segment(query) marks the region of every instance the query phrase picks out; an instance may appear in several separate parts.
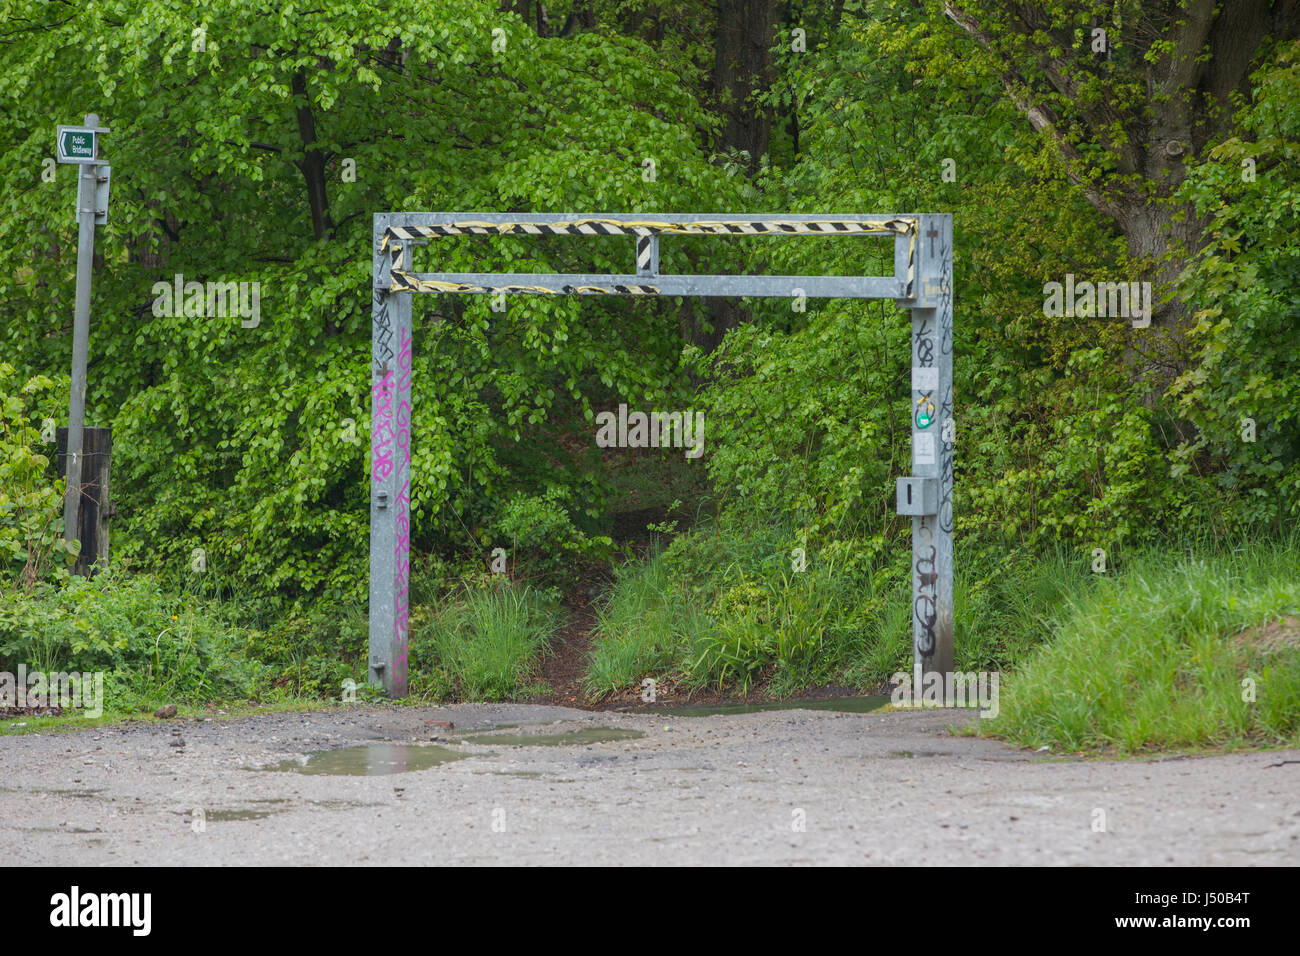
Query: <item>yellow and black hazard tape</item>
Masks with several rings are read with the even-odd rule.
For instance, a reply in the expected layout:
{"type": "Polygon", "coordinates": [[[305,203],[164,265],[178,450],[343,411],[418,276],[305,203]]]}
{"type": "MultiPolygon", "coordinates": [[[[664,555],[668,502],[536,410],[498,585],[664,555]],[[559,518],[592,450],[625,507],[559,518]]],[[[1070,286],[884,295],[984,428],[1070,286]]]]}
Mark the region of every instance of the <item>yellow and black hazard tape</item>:
{"type": "Polygon", "coordinates": [[[510,285],[490,286],[425,279],[410,273],[394,270],[391,274],[391,292],[403,292],[517,294],[569,295],[578,294],[627,295],[657,295],[661,293],[657,287],[649,285],[622,285],[600,286],[566,284],[557,286],[529,285],[510,285]]]}
{"type": "Polygon", "coordinates": [[[475,235],[735,235],[783,234],[787,235],[891,233],[915,236],[917,220],[904,218],[881,220],[761,220],[730,222],[711,220],[675,223],[652,220],[617,220],[597,218],[584,218],[557,222],[518,221],[497,223],[469,220],[440,224],[389,227],[383,241],[383,249],[393,240],[416,240],[442,236],[475,235]]]}

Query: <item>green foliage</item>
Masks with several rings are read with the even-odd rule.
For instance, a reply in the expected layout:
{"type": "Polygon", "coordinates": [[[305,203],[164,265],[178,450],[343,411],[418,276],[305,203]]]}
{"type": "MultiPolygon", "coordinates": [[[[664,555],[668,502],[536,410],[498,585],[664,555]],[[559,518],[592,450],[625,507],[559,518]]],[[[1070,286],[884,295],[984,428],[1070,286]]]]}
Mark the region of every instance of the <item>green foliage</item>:
{"type": "Polygon", "coordinates": [[[246,631],[234,620],[231,607],[195,601],[194,597],[163,591],[152,578],[108,570],[91,579],[71,578],[59,589],[40,584],[31,593],[11,592],[0,594],[0,669],[15,672],[21,662],[30,670],[105,672],[105,709],[121,710],[163,702],[247,698],[266,689],[266,668],[241,654],[246,631]]]}
{"type": "Polygon", "coordinates": [[[244,617],[257,622],[246,633],[243,654],[266,664],[272,685],[284,692],[307,698],[341,699],[345,681],[352,680],[359,695],[367,688],[368,624],[364,606],[354,601],[339,601],[322,598],[304,606],[281,607],[274,603],[255,611],[256,602],[248,602],[243,606],[244,617]]]}
{"type": "Polygon", "coordinates": [[[57,381],[45,375],[33,376],[19,387],[15,368],[5,361],[0,364],[0,587],[14,579],[29,591],[37,582],[57,577],[58,564],[51,559],[63,554],[71,563],[79,553],[79,544],[62,538],[63,479],[50,479],[50,457],[35,450],[41,445],[51,453],[54,448],[54,414],[66,405],[68,380],[57,381]]]}
{"type": "Polygon", "coordinates": [[[571,516],[573,509],[565,506],[563,489],[553,488],[543,495],[514,498],[503,507],[496,529],[510,543],[507,549],[507,566],[513,574],[527,580],[550,582],[561,578],[578,558],[608,558],[612,543],[608,536],[590,537],[575,526],[571,516]]]}
{"type": "MultiPolygon", "coordinates": [[[[880,0],[795,5],[777,30],[770,81],[753,106],[778,120],[756,177],[718,143],[717,12],[710,4],[599,0],[600,26],[549,39],[493,0],[387,2],[326,0],[303,10],[266,0],[114,0],[71,7],[13,0],[0,52],[0,156],[14,186],[0,193],[0,576],[33,590],[3,597],[12,653],[107,661],[125,694],[241,694],[254,685],[238,661],[264,660],[258,679],[288,692],[335,697],[343,681],[365,677],[372,214],[378,210],[939,211],[956,217],[957,655],[963,668],[1005,668],[1048,637],[1051,608],[1094,584],[1078,563],[1095,546],[1117,563],[1160,539],[1278,524],[1300,509],[1300,267],[1296,215],[1300,99],[1295,45],[1270,50],[1227,137],[1199,106],[1184,118],[1205,148],[1152,177],[1153,144],[1135,138],[1167,114],[1159,76],[1197,54],[1171,40],[1179,19],[1140,2],[1023,3],[880,0]],[[115,164],[112,215],[98,234],[88,418],[114,426],[114,554],[154,576],[74,582],[57,595],[60,495],[36,426],[64,409],[73,287],[75,168],[44,176],[55,119],[71,122],[88,102],[111,128],[103,152],[115,164]],[[1194,317],[1184,344],[1193,359],[1145,354],[1149,340],[1123,323],[1044,315],[1043,285],[1070,272],[1099,281],[1143,275],[1109,206],[1170,209],[1172,200],[1208,223],[1209,244],[1189,261],[1175,291],[1194,317]],[[161,309],[157,296],[176,280],[260,283],[260,320],[161,309]],[[809,51],[792,52],[786,32],[793,21],[808,27],[809,51]],[[1109,33],[1106,57],[1089,47],[1098,23],[1109,33]]],[[[414,305],[412,448],[412,687],[428,698],[525,696],[559,611],[529,584],[566,585],[573,566],[611,556],[611,506],[686,500],[678,517],[715,507],[720,516],[646,563],[625,566],[602,617],[587,682],[594,696],[631,689],[650,673],[688,684],[788,690],[823,681],[880,682],[911,660],[906,524],[893,513],[893,479],[909,469],[908,317],[890,304],[834,301],[744,303],[743,320],[710,355],[682,343],[711,341],[699,302],[517,296],[498,314],[487,297],[421,296],[414,305]],[[623,401],[640,408],[703,407],[709,428],[705,460],[682,466],[593,449],[594,413],[623,401]],[[511,583],[461,588],[505,547],[511,583]],[[791,570],[793,549],[806,551],[807,570],[791,570]]],[[[662,271],[864,275],[890,271],[889,243],[858,238],[671,239],[661,246],[662,271]]],[[[628,272],[632,245],[623,238],[461,237],[414,249],[417,268],[455,271],[628,272]]]]}
{"type": "Polygon", "coordinates": [[[1149,554],[1063,607],[1050,641],[1001,686],[1000,713],[980,728],[1030,747],[1048,746],[1068,750],[1112,748],[1131,753],[1150,749],[1234,745],[1245,743],[1295,744],[1300,736],[1300,552],[1294,540],[1239,552],[1172,560],[1168,553],[1149,554]]]}
{"type": "MultiPolygon", "coordinates": [[[[329,2],[301,12],[265,1],[223,0],[196,8],[180,0],[120,0],[61,12],[37,0],[10,4],[13,19],[31,26],[0,46],[0,100],[8,119],[0,133],[0,159],[31,187],[5,191],[0,206],[0,348],[25,370],[67,367],[68,336],[58,333],[70,308],[76,235],[69,212],[76,183],[67,166],[49,184],[40,177],[52,140],[51,107],[93,102],[109,127],[103,153],[114,162],[113,212],[96,245],[105,258],[94,284],[95,328],[87,414],[114,426],[118,553],[155,570],[176,574],[203,547],[210,573],[252,591],[358,599],[364,591],[366,529],[372,212],[416,209],[727,208],[738,189],[697,144],[714,120],[641,42],[603,33],[542,40],[515,16],[481,0],[412,3],[397,18],[384,2],[329,2]],[[154,284],[187,281],[261,282],[260,322],[249,328],[241,316],[156,315],[154,284]],[[660,172],[652,182],[641,175],[647,155],[660,172]],[[493,29],[504,30],[505,50],[493,51],[493,29]],[[319,185],[326,202],[313,208],[308,198],[319,185]]],[[[547,499],[574,520],[600,498],[596,484],[563,449],[575,432],[589,439],[593,401],[660,395],[673,384],[681,349],[665,306],[556,298],[513,299],[507,314],[491,313],[486,299],[418,304],[414,371],[412,537],[417,549],[480,550],[519,524],[507,505],[517,497],[547,499]],[[518,463],[554,457],[549,470],[518,463]]],[[[629,244],[503,239],[448,240],[429,252],[446,269],[625,270],[629,244]]]]}
{"type": "MultiPolygon", "coordinates": [[[[787,169],[774,169],[763,187],[794,209],[927,210],[952,212],[955,222],[955,372],[957,476],[954,509],[959,534],[1109,548],[1152,533],[1156,521],[1183,500],[1168,487],[1161,414],[1144,403],[1146,387],[1125,368],[1134,330],[1089,318],[1044,316],[1043,284],[1071,273],[1119,279],[1129,265],[1123,246],[1056,165],[1041,159],[1045,148],[1002,95],[996,79],[970,67],[977,43],[964,35],[941,32],[910,4],[871,3],[871,19],[855,22],[814,59],[791,55],[788,66],[803,126],[799,159],[787,169]]],[[[757,325],[735,331],[705,365],[712,378],[704,397],[712,440],[707,465],[727,507],[754,516],[778,514],[798,527],[801,538],[833,548],[853,539],[878,556],[906,527],[894,514],[893,479],[910,469],[911,412],[905,397],[910,354],[908,314],[883,303],[809,302],[804,314],[783,303],[756,309],[757,325]]],[[[888,245],[846,241],[789,243],[755,252],[752,266],[787,274],[880,274],[893,268],[888,245]]]]}
{"type": "Polygon", "coordinates": [[[1202,478],[1221,511],[1221,522],[1230,528],[1300,516],[1300,337],[1300,139],[1300,44],[1290,44],[1255,75],[1256,99],[1239,113],[1240,134],[1218,145],[1189,174],[1182,195],[1210,220],[1210,242],[1182,273],[1181,296],[1198,306],[1189,335],[1196,348],[1196,360],[1170,389],[1180,413],[1196,426],[1196,435],[1176,449],[1174,472],[1202,478]]]}
{"type": "Polygon", "coordinates": [[[786,334],[750,326],[735,331],[707,363],[718,384],[703,396],[710,437],[706,465],[727,506],[739,512],[780,515],[800,527],[800,539],[877,530],[899,522],[890,517],[892,476],[905,470],[910,430],[905,411],[878,399],[897,390],[908,346],[907,322],[895,316],[892,323],[863,321],[860,310],[816,309],[805,328],[786,334]],[[826,376],[825,369],[852,362],[861,372],[851,376],[826,376]]]}

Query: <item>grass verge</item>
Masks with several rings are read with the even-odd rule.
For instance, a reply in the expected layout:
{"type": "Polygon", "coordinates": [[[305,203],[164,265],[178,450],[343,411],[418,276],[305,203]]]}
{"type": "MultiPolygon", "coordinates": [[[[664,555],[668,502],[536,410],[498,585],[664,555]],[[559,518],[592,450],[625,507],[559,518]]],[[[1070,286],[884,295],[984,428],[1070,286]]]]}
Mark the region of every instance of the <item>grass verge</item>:
{"type": "Polygon", "coordinates": [[[1175,558],[1154,552],[1137,558],[1119,575],[1107,579],[1063,607],[1052,639],[1002,683],[999,715],[981,723],[980,732],[1028,747],[1050,746],[1071,751],[1105,749],[1134,754],[1145,750],[1300,744],[1300,548],[1278,544],[1261,546],[1249,552],[1175,558]]]}

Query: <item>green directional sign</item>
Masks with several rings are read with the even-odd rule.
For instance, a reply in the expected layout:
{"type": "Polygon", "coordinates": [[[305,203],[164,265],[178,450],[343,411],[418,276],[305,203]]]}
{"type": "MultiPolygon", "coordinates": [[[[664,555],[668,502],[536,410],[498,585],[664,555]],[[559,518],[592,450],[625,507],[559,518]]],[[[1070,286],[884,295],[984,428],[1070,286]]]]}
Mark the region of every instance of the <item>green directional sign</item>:
{"type": "Polygon", "coordinates": [[[57,161],[61,163],[82,164],[97,162],[97,130],[81,127],[57,126],[57,161]]]}

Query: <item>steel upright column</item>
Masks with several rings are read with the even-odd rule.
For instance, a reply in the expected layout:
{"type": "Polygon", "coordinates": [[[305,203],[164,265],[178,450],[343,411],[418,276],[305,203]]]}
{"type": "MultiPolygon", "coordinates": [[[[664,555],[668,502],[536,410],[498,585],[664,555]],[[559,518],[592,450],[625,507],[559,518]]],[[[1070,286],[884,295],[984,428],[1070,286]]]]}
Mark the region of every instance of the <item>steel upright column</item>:
{"type": "Polygon", "coordinates": [[[953,450],[955,441],[952,370],[953,326],[952,295],[952,215],[926,214],[920,216],[915,297],[917,303],[912,309],[912,361],[911,384],[912,458],[913,476],[937,480],[935,513],[912,515],[912,544],[914,679],[919,690],[929,674],[947,675],[953,671],[953,450]]]}
{"type": "Polygon", "coordinates": [[[371,444],[369,477],[371,506],[369,645],[368,682],[382,686],[390,697],[400,697],[406,693],[408,633],[410,518],[412,312],[411,294],[389,292],[391,269],[405,252],[400,245],[382,249],[384,230],[377,216],[374,234],[374,276],[372,328],[371,444]]]}

